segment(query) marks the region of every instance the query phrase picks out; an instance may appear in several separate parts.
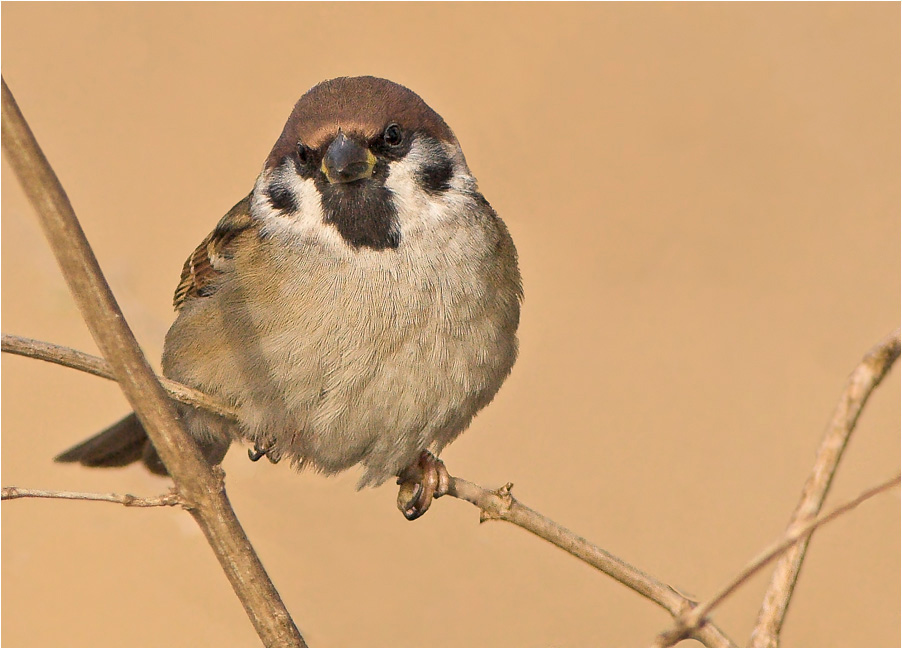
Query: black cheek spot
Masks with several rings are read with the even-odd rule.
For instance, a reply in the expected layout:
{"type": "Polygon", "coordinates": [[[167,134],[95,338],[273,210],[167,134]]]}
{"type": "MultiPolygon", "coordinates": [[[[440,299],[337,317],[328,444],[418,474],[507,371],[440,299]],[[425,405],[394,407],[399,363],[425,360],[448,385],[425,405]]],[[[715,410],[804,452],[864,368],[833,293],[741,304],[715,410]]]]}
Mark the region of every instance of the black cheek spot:
{"type": "Polygon", "coordinates": [[[417,176],[418,184],[426,191],[432,194],[440,194],[450,189],[450,182],[453,176],[453,168],[452,161],[442,154],[437,160],[421,167],[417,172],[417,176]]]}
{"type": "Polygon", "coordinates": [[[266,190],[267,196],[271,205],[276,210],[288,214],[293,213],[298,211],[298,205],[292,192],[278,181],[274,181],[266,190]]]}

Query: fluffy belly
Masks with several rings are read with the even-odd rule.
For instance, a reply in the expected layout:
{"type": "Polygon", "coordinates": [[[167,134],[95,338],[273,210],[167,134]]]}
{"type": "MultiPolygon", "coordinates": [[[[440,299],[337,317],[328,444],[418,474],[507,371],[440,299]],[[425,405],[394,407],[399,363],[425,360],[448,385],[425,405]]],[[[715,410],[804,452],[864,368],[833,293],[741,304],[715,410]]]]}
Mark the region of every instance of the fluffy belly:
{"type": "MultiPolygon", "coordinates": [[[[301,286],[281,287],[285,298],[276,312],[258,307],[252,297],[236,298],[241,286],[225,286],[210,298],[184,309],[169,334],[163,370],[171,377],[227,399],[238,406],[240,427],[225,434],[243,437],[296,464],[332,474],[362,462],[366,470],[360,485],[378,484],[396,475],[426,448],[436,453],[465,429],[476,412],[492,399],[515,361],[517,312],[497,303],[504,296],[489,290],[462,290],[444,283],[443,287],[404,284],[397,275],[373,283],[372,269],[359,284],[348,277],[336,284],[334,268],[327,280],[319,285],[315,274],[301,286]],[[201,340],[183,338],[178,331],[198,331],[189,321],[204,319],[209,336],[201,340]]],[[[217,429],[207,415],[193,411],[185,415],[198,437],[217,429]]]]}
{"type": "Polygon", "coordinates": [[[437,453],[467,426],[475,413],[493,397],[512,365],[515,352],[510,343],[498,345],[501,332],[499,324],[484,319],[466,332],[453,333],[429,320],[397,326],[367,335],[358,331],[330,336],[319,344],[320,354],[293,362],[270,364],[267,375],[280,377],[275,398],[252,398],[241,400],[242,427],[254,441],[273,448],[277,454],[332,474],[361,462],[367,469],[360,485],[381,483],[415,460],[424,448],[437,453]],[[487,355],[486,347],[496,350],[487,355]]]}

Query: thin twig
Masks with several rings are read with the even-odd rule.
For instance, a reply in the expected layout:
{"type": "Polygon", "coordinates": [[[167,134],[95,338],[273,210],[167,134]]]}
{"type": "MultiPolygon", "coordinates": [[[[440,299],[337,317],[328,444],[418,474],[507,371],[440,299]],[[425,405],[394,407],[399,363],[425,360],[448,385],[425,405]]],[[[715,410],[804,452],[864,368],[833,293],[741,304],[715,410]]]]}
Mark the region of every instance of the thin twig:
{"type": "Polygon", "coordinates": [[[225,494],[221,471],[214,472],[201,455],[197,446],[179,422],[174,405],[161,386],[143,355],[106,281],[63,188],[33,135],[4,79],[2,83],[2,144],[3,150],[37,216],[75,301],[94,339],[155,447],[192,515],[200,526],[261,639],[266,646],[305,646],[303,639],[245,534],[225,494]]]}
{"type": "Polygon", "coordinates": [[[32,498],[78,500],[96,501],[116,503],[131,507],[158,507],[183,505],[182,500],[174,490],[170,493],[153,498],[143,498],[128,494],[108,494],[66,491],[55,491],[31,489],[10,486],[2,488],[2,500],[10,500],[22,498],[32,498]]]}
{"type": "Polygon", "coordinates": [[[812,520],[807,523],[788,531],[784,537],[763,551],[746,566],[736,577],[709,599],[677,618],[675,626],[658,637],[657,646],[663,647],[670,646],[692,635],[695,629],[703,623],[712,610],[752,576],[772,561],[793,548],[802,540],[809,537],[815,529],[833,520],[871,498],[900,484],[901,477],[898,473],[895,477],[865,491],[855,498],[812,520]]]}
{"type": "MultiPolygon", "coordinates": [[[[451,477],[449,495],[465,500],[477,506],[481,510],[480,521],[493,520],[504,520],[520,527],[555,545],[601,571],[665,609],[677,619],[695,604],[667,585],[659,581],[517,501],[511,493],[512,484],[508,484],[495,491],[490,491],[468,481],[451,477]]],[[[731,647],[736,645],[710,621],[693,629],[687,637],[692,637],[708,647],[731,647]]]]}
{"type": "MultiPolygon", "coordinates": [[[[864,406],[873,390],[880,382],[900,355],[900,332],[898,329],[869,351],[850,377],[821,443],[812,472],[807,481],[787,529],[791,531],[813,519],[821,509],[846,446],[864,406]]],[[[775,568],[749,641],[751,647],[775,647],[779,645],[779,636],[807,549],[808,539],[804,539],[783,555],[775,568]]]]}
{"type": "MultiPolygon", "coordinates": [[[[108,363],[103,359],[71,348],[29,338],[6,334],[2,334],[2,352],[33,358],[75,369],[103,378],[115,381],[116,379],[108,363]]],[[[235,421],[237,416],[235,409],[202,392],[158,375],[158,379],[168,394],[179,402],[196,407],[235,421]]]]}
{"type": "MultiPolygon", "coordinates": [[[[494,519],[505,520],[521,527],[554,544],[625,585],[678,617],[695,604],[671,588],[531,509],[514,499],[508,485],[494,492],[460,478],[451,478],[449,495],[472,503],[481,510],[480,520],[494,519]]],[[[29,340],[3,334],[2,351],[55,363],[106,378],[114,378],[102,370],[102,360],[79,351],[45,342],[29,340]]],[[[714,623],[708,622],[694,633],[693,637],[707,646],[716,647],[736,646],[714,623]]],[[[208,394],[189,402],[181,397],[190,388],[170,381],[171,394],[178,400],[205,408],[212,404],[214,412],[225,413],[225,407],[208,394]]]]}

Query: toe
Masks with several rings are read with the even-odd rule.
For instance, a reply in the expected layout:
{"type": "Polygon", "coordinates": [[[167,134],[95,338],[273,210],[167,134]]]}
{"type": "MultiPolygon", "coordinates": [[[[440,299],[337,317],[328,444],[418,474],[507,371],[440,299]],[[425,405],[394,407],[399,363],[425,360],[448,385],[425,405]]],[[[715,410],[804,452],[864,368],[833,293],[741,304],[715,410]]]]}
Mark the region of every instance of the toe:
{"type": "Polygon", "coordinates": [[[398,483],[401,487],[398,496],[398,507],[409,521],[415,520],[424,514],[429,508],[434,498],[447,494],[450,486],[450,476],[443,462],[427,451],[423,451],[417,461],[400,472],[398,483]]]}
{"type": "Polygon", "coordinates": [[[418,483],[404,482],[401,486],[398,497],[398,506],[404,515],[409,520],[414,520],[425,512],[419,509],[419,505],[423,491],[422,485],[418,483]]]}

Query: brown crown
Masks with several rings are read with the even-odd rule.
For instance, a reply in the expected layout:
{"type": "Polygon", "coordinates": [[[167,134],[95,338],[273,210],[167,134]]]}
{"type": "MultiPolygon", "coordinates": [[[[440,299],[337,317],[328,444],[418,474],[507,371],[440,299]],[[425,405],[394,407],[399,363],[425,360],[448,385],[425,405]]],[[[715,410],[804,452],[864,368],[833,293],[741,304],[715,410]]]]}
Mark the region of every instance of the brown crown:
{"type": "Polygon", "coordinates": [[[342,77],[321,82],[304,94],[296,104],[267,161],[267,166],[276,165],[287,155],[295,151],[299,142],[313,149],[317,149],[328,143],[341,128],[344,133],[369,140],[377,136],[391,123],[398,123],[404,130],[423,132],[439,140],[456,143],[454,134],[441,117],[416,94],[407,88],[388,80],[369,76],[356,77],[342,77]]]}

